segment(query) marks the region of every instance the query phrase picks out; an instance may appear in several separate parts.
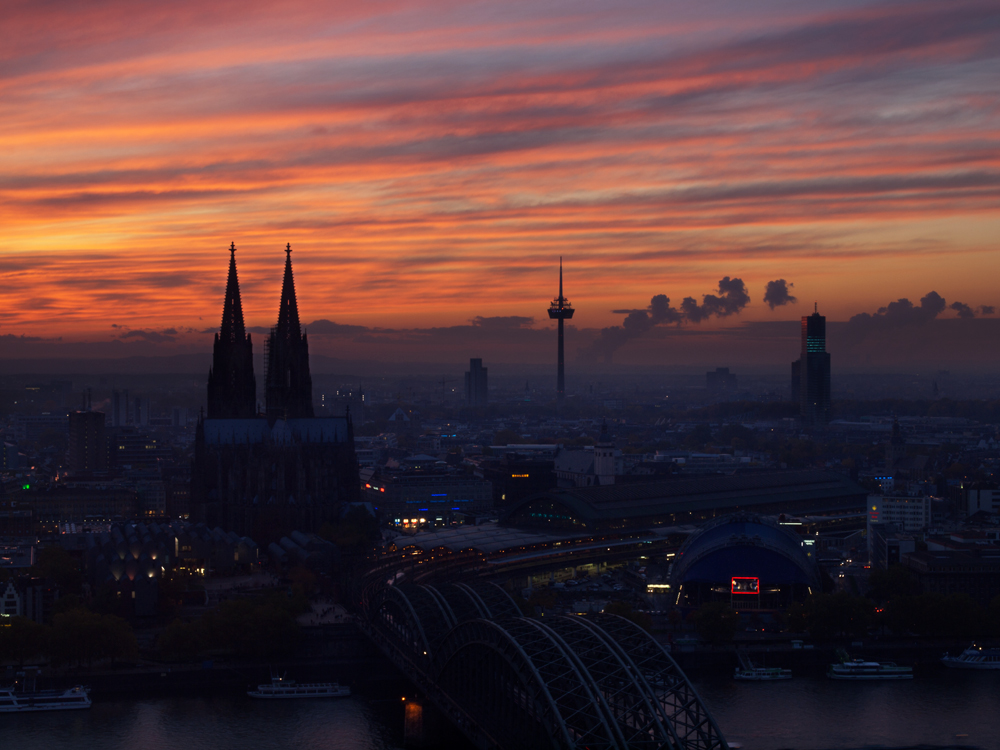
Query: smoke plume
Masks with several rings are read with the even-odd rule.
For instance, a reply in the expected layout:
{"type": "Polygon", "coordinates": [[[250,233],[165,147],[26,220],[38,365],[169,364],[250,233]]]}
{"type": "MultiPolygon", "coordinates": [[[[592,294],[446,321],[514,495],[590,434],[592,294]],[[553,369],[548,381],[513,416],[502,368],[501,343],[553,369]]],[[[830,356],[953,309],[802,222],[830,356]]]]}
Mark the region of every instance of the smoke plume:
{"type": "Polygon", "coordinates": [[[955,310],[960,318],[975,318],[975,311],[968,305],[964,303],[956,301],[949,306],[950,309],[955,310]]]}
{"type": "Polygon", "coordinates": [[[764,297],[764,301],[772,310],[778,307],[797,302],[797,298],[790,293],[789,289],[795,285],[788,283],[784,278],[767,282],[764,297]]]}
{"type": "Polygon", "coordinates": [[[725,276],[718,284],[718,294],[705,294],[700,306],[693,297],[685,297],[679,308],[672,306],[668,297],[662,294],[655,295],[647,308],[614,310],[613,313],[627,315],[621,326],[613,326],[602,329],[598,337],[590,347],[581,354],[585,356],[599,355],[609,362],[615,351],[629,341],[641,336],[660,324],[681,324],[685,322],[698,323],[712,316],[725,317],[739,313],[751,301],[742,279],[725,276]]]}
{"type": "MultiPolygon", "coordinates": [[[[850,318],[849,324],[852,329],[859,332],[881,330],[902,327],[910,327],[925,324],[935,319],[947,309],[954,310],[961,319],[975,318],[977,314],[976,309],[965,303],[958,301],[947,304],[945,299],[936,292],[932,291],[920,299],[920,305],[915,305],[906,298],[901,298],[881,308],[874,314],[861,313],[850,318]]],[[[992,315],[995,311],[995,306],[983,305],[978,308],[979,315],[992,315]]]]}
{"type": "Polygon", "coordinates": [[[849,323],[857,327],[871,326],[876,327],[889,327],[901,325],[913,325],[925,323],[935,318],[946,309],[946,302],[937,292],[932,291],[920,299],[920,305],[916,306],[906,298],[901,298],[879,309],[874,314],[860,313],[851,317],[849,323]]]}
{"type": "Polygon", "coordinates": [[[690,322],[697,323],[712,316],[725,317],[738,313],[751,301],[742,279],[726,277],[719,281],[718,287],[719,295],[707,294],[703,296],[703,302],[700,307],[692,297],[686,297],[682,302],[680,308],[685,318],[690,322]]]}

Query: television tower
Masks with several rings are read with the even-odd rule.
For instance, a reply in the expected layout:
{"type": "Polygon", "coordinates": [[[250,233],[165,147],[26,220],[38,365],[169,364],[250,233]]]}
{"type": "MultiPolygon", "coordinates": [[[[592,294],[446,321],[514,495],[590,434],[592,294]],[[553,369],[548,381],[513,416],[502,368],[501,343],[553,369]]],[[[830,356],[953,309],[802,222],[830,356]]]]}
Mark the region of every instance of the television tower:
{"type": "Polygon", "coordinates": [[[560,257],[559,276],[559,296],[551,304],[548,310],[549,318],[558,320],[558,363],[557,386],[557,400],[563,400],[565,396],[564,347],[564,320],[573,318],[574,310],[563,294],[562,257],[560,257]]]}

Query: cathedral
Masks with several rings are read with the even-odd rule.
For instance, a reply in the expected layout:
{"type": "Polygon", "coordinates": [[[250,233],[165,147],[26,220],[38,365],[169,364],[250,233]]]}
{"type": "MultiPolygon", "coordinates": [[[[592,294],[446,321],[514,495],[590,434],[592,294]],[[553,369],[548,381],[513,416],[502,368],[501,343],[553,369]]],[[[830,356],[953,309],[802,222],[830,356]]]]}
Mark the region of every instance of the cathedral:
{"type": "Polygon", "coordinates": [[[232,245],[221,327],[214,340],[213,361],[208,378],[207,414],[198,422],[191,490],[192,520],[264,542],[273,541],[295,530],[314,533],[325,523],[338,519],[343,503],[358,501],[359,475],[350,417],[314,417],[307,334],[301,331],[292,269],[290,244],[287,248],[278,318],[265,343],[265,408],[259,409],[250,334],[245,330],[235,258],[236,247],[232,245]]]}

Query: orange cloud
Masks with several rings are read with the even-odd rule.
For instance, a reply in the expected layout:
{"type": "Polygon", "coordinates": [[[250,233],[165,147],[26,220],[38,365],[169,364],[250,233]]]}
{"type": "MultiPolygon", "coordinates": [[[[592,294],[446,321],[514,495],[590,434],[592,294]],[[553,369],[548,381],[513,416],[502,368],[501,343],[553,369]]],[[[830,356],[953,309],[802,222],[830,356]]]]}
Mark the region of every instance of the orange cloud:
{"type": "MultiPolygon", "coordinates": [[[[837,4],[789,15],[781,5],[730,3],[730,16],[662,2],[581,3],[573,8],[515,1],[498,10],[454,2],[349,4],[234,2],[143,5],[114,0],[94,3],[14,3],[4,19],[12,43],[0,52],[0,209],[5,295],[0,334],[88,338],[126,319],[135,330],[203,329],[217,322],[229,242],[237,241],[248,323],[269,326],[275,310],[284,242],[293,243],[303,316],[371,327],[446,327],[478,317],[538,317],[552,294],[556,258],[566,256],[568,289],[582,327],[598,329],[616,321],[609,310],[642,306],[655,293],[677,300],[713,286],[721,276],[739,276],[753,290],[778,277],[792,279],[803,306],[819,298],[833,319],[933,286],[946,296],[993,305],[1000,159],[995,82],[1000,72],[1000,13],[992,3],[837,4]]],[[[759,321],[797,314],[793,304],[773,313],[757,297],[742,315],[759,321]]]]}

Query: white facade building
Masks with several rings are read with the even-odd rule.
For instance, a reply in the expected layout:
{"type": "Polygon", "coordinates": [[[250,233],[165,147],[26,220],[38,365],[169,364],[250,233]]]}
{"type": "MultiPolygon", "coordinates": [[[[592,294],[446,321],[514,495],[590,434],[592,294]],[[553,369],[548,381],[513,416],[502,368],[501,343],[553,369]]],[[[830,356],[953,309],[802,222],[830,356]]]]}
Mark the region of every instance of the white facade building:
{"type": "Polygon", "coordinates": [[[963,489],[966,500],[966,509],[967,515],[972,515],[980,511],[985,511],[988,513],[1000,513],[1000,490],[990,489],[963,489]]]}
{"type": "Polygon", "coordinates": [[[925,496],[918,496],[914,497],[904,496],[868,495],[868,523],[888,523],[892,524],[902,531],[916,531],[931,525],[931,497],[925,496]]]}

